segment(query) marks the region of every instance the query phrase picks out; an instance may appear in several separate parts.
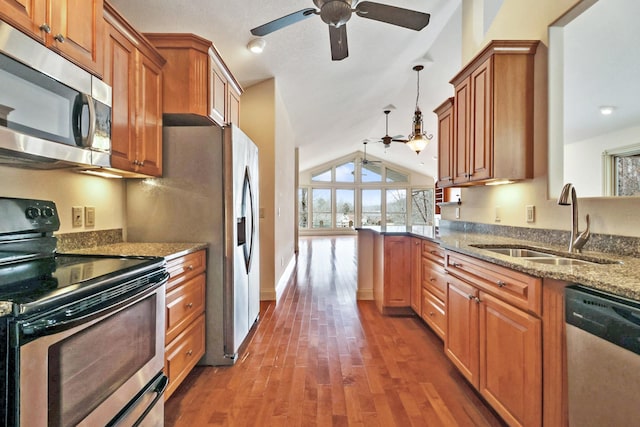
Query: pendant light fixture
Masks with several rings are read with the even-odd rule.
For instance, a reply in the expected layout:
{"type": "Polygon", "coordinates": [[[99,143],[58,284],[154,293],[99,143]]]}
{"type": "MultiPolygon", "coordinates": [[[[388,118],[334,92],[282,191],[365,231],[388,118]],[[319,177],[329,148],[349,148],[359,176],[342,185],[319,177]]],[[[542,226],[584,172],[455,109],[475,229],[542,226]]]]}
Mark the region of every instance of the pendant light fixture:
{"type": "Polygon", "coordinates": [[[428,145],[429,141],[433,138],[432,134],[427,135],[423,130],[423,121],[422,114],[419,107],[420,82],[419,77],[419,72],[425,68],[421,65],[417,65],[412,68],[417,72],[417,88],[416,105],[413,120],[413,132],[410,134],[406,143],[410,148],[418,154],[428,145]]]}

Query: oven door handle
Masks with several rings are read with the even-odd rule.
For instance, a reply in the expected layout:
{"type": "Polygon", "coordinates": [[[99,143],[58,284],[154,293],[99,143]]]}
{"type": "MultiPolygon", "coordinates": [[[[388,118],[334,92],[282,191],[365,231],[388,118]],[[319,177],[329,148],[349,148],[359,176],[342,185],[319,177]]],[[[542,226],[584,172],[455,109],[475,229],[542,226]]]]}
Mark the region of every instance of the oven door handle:
{"type": "Polygon", "coordinates": [[[150,393],[155,393],[154,397],[134,423],[130,425],[133,427],[138,427],[149,413],[163,396],[168,384],[169,380],[167,376],[161,373],[156,379],[143,390],[116,415],[105,427],[114,427],[119,425],[141,404],[144,399],[144,397],[150,393]]]}
{"type": "Polygon", "coordinates": [[[72,314],[64,309],[54,315],[47,316],[33,321],[23,321],[19,322],[20,325],[21,345],[38,337],[55,334],[72,328],[76,326],[117,311],[133,303],[145,298],[167,282],[169,274],[165,274],[161,280],[148,287],[143,291],[132,294],[117,301],[105,301],[82,312],[72,314]]]}

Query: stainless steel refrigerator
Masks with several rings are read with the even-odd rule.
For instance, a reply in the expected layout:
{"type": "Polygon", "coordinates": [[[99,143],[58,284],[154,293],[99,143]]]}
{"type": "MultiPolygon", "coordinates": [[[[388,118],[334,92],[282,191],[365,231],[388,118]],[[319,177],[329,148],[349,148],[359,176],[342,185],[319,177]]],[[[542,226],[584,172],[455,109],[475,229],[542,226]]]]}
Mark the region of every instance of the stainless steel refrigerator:
{"type": "Polygon", "coordinates": [[[240,347],[258,318],[260,306],[258,164],[258,151],[256,146],[238,127],[230,126],[223,129],[213,126],[197,127],[164,127],[163,132],[163,177],[155,179],[128,180],[126,186],[127,224],[127,240],[133,242],[208,242],[206,305],[206,352],[200,364],[213,365],[231,365],[237,360],[240,347]]]}

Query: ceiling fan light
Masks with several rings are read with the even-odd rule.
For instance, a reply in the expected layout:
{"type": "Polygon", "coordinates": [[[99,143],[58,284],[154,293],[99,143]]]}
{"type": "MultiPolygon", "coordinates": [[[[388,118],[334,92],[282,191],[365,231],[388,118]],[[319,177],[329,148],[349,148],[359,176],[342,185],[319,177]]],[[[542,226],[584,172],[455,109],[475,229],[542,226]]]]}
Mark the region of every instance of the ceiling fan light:
{"type": "Polygon", "coordinates": [[[345,24],[350,19],[352,12],[350,4],[343,1],[333,0],[325,3],[321,6],[320,15],[322,21],[337,28],[345,24]]]}
{"type": "Polygon", "coordinates": [[[430,138],[423,134],[418,134],[412,136],[406,144],[414,151],[418,154],[423,150],[424,150],[429,143],[431,138],[430,138]]]}

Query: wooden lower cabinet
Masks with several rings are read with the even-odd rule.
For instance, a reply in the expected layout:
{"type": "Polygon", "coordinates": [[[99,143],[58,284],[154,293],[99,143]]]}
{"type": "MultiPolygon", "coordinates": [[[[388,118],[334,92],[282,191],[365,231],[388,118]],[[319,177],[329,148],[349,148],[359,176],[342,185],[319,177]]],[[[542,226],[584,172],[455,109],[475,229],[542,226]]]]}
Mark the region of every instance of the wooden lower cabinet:
{"type": "MultiPolygon", "coordinates": [[[[479,280],[476,284],[456,276],[456,270],[462,270],[469,275],[480,272],[482,267],[479,260],[474,260],[474,265],[467,264],[468,258],[455,255],[448,265],[447,290],[447,333],[445,339],[445,353],[459,370],[510,426],[540,426],[542,422],[542,322],[538,313],[530,313],[506,301],[511,296],[505,288],[523,278],[516,277],[505,277],[498,279],[499,285],[493,289],[479,280]]],[[[541,286],[539,282],[531,282],[529,298],[534,298],[541,286]]],[[[492,264],[487,263],[485,267],[490,268],[492,264]]],[[[527,301],[521,303],[526,306],[527,301]]]]}
{"type": "Polygon", "coordinates": [[[446,334],[446,293],[447,286],[446,277],[443,265],[444,261],[444,250],[436,243],[425,240],[422,243],[421,271],[422,305],[421,309],[418,313],[422,318],[440,338],[444,339],[446,334]]]}
{"type": "Polygon", "coordinates": [[[412,314],[411,304],[412,262],[411,238],[404,236],[387,236],[377,235],[374,240],[374,265],[375,263],[373,286],[374,300],[381,313],[387,315],[408,315],[412,314]]]}
{"type": "Polygon", "coordinates": [[[167,285],[165,318],[166,319],[165,354],[165,372],[169,378],[169,384],[165,394],[165,400],[169,398],[204,354],[205,350],[205,303],[206,281],[206,250],[201,250],[177,258],[167,262],[167,267],[170,277],[167,285]]]}
{"type": "Polygon", "coordinates": [[[422,310],[422,290],[421,267],[422,251],[421,240],[415,237],[410,237],[411,267],[411,282],[410,287],[411,291],[410,299],[411,307],[419,316],[422,310]]]}

